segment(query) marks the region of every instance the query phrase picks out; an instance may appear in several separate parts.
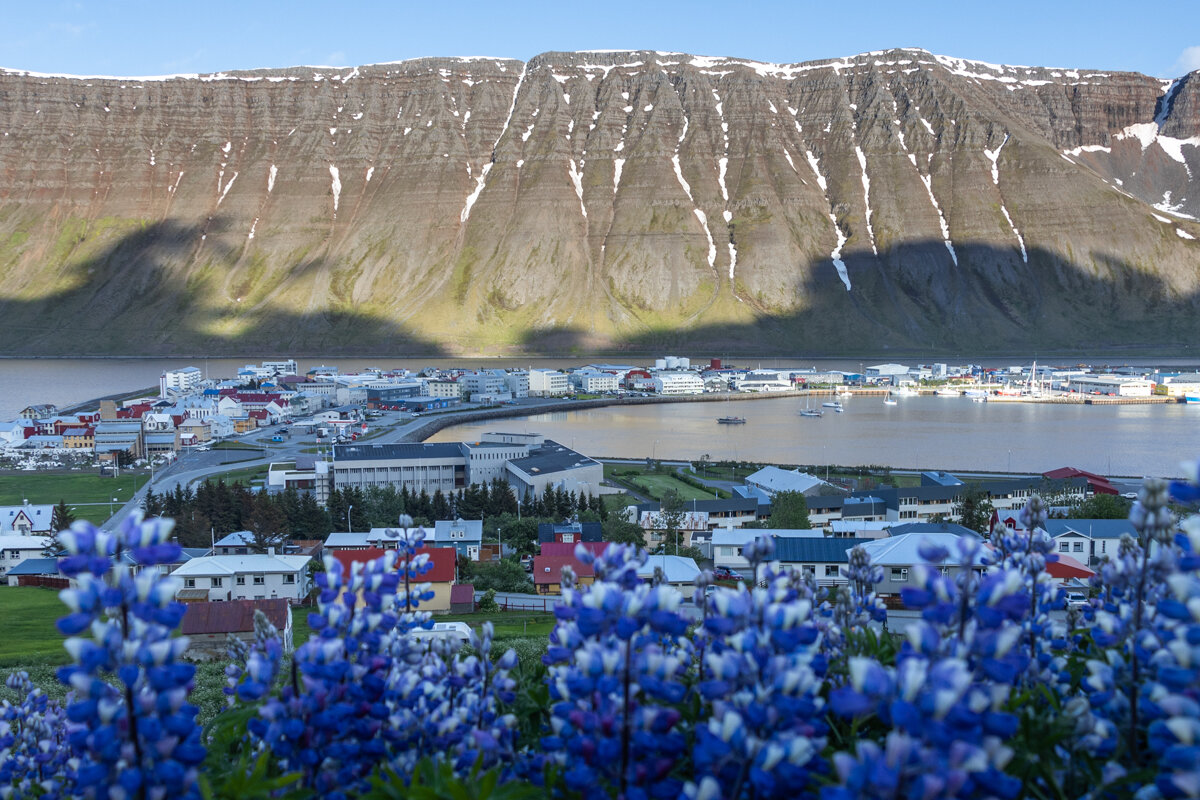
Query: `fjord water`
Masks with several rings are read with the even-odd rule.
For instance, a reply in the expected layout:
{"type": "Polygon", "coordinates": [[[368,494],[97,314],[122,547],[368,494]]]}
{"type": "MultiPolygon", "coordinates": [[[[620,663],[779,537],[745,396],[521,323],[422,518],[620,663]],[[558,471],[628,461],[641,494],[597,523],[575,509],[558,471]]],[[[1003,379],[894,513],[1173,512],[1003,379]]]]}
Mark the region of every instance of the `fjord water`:
{"type": "MultiPolygon", "coordinates": [[[[488,430],[528,430],[542,433],[588,455],[696,459],[707,453],[711,458],[799,464],[859,464],[975,470],[1037,472],[1069,465],[1113,475],[1180,475],[1179,462],[1200,457],[1200,406],[1162,405],[1079,406],[1014,403],[974,403],[965,398],[902,397],[896,406],[884,406],[880,397],[844,399],[845,414],[826,413],[821,419],[799,417],[803,398],[768,398],[737,402],[663,404],[569,411],[451,427],[434,436],[433,441],[469,440],[488,430]],[[717,425],[717,416],[746,416],[747,425],[717,425]]],[[[35,403],[54,403],[62,407],[106,395],[130,392],[157,385],[160,372],[193,364],[214,377],[233,376],[239,368],[252,359],[0,359],[0,420],[12,419],[22,408],[35,403]]],[[[368,367],[420,369],[431,364],[462,368],[563,367],[578,365],[582,359],[372,358],[360,359],[299,360],[302,372],[326,362],[348,372],[368,367]]],[[[739,359],[746,367],[815,364],[812,359],[739,359]]],[[[821,369],[858,370],[862,361],[836,358],[814,362],[821,369]]],[[[1195,359],[1155,359],[1152,363],[1194,369],[1195,359]]],[[[987,366],[1021,363],[1021,359],[985,359],[987,366]]],[[[1101,363],[1105,359],[1071,358],[1061,361],[1101,363]]],[[[597,357],[593,361],[630,362],[619,357],[597,357]]]]}
{"type": "Polygon", "coordinates": [[[469,441],[490,430],[511,430],[541,433],[584,454],[598,456],[695,460],[707,453],[711,460],[741,460],[786,464],[885,465],[893,467],[1006,472],[1041,472],[1068,465],[1106,474],[1132,476],[1181,475],[1180,462],[1200,457],[1200,406],[1168,405],[1117,405],[1095,406],[1023,403],[975,403],[966,398],[928,396],[899,398],[895,406],[887,406],[877,397],[842,398],[844,413],[826,412],[822,418],[800,417],[806,399],[793,397],[722,403],[690,403],[616,407],[549,413],[526,418],[463,424],[441,430],[430,441],[469,441]],[[746,416],[745,425],[719,425],[718,416],[746,416]]]}

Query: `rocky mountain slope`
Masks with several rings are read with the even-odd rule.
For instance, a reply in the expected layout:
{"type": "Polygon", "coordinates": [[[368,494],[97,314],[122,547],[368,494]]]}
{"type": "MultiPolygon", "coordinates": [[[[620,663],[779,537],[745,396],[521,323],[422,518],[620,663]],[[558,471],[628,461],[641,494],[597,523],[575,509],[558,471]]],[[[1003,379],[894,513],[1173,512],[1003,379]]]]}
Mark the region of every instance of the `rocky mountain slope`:
{"type": "Polygon", "coordinates": [[[502,59],[427,59],[349,69],[303,68],[164,78],[71,78],[0,70],[0,352],[7,354],[206,353],[518,354],[683,349],[716,354],[769,353],[1096,351],[1131,346],[1185,350],[1200,331],[1200,72],[1169,82],[1131,73],[994,66],[910,49],[791,65],[651,52],[547,53],[527,63],[502,59]]]}

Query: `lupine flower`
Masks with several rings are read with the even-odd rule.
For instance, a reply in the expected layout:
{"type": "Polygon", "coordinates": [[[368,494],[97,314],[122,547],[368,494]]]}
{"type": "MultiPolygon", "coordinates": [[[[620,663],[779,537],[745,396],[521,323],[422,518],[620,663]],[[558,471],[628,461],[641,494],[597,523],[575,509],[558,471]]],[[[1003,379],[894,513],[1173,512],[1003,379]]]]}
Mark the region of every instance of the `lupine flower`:
{"type": "Polygon", "coordinates": [[[79,584],[59,594],[72,613],[59,620],[59,628],[70,637],[65,644],[75,663],[58,671],[59,679],[74,690],[66,710],[71,761],[65,772],[64,788],[72,795],[170,797],[198,797],[196,768],[205,755],[195,717],[198,709],[186,702],[196,668],[179,660],[189,641],[172,635],[182,620],[184,607],[173,600],[180,581],[160,575],[157,565],[175,561],[181,548],[169,539],[172,522],[159,519],[144,520],[135,512],[114,535],[98,530],[88,522],[78,522],[59,536],[69,555],[60,562],[60,570],[79,584]],[[124,552],[130,552],[140,571],[114,570],[124,552]],[[74,636],[88,630],[91,638],[74,636]]]}
{"type": "Polygon", "coordinates": [[[7,687],[18,694],[20,701],[15,704],[6,700],[0,703],[0,797],[4,800],[31,797],[55,797],[60,795],[71,752],[66,738],[68,726],[65,710],[60,703],[48,699],[44,692],[34,686],[27,672],[11,673],[6,680],[7,687]]]}

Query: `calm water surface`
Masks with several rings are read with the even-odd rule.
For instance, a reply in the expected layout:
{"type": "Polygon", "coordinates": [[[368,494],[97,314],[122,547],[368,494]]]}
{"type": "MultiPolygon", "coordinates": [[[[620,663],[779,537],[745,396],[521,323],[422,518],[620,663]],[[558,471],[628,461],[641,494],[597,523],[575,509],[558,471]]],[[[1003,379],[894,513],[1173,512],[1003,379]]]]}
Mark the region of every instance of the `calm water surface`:
{"type": "Polygon", "coordinates": [[[589,455],[697,459],[705,453],[712,458],[800,464],[886,465],[899,468],[938,468],[967,470],[1040,472],[1068,465],[1112,475],[1180,475],[1179,462],[1200,456],[1200,406],[1160,405],[1084,406],[1021,403],[975,403],[964,397],[900,397],[896,406],[885,406],[880,397],[843,398],[844,414],[827,411],[822,418],[799,417],[806,399],[789,397],[724,403],[661,404],[552,413],[526,418],[456,425],[439,432],[430,441],[472,440],[488,430],[536,431],[589,455]],[[718,425],[717,416],[745,416],[745,425],[718,425]]]}
{"type": "MultiPolygon", "coordinates": [[[[668,404],[563,412],[503,421],[456,426],[440,432],[433,441],[472,439],[489,429],[535,430],[591,455],[696,459],[707,452],[714,460],[740,459],[787,463],[881,464],[890,466],[1038,472],[1066,465],[1120,475],[1179,474],[1178,462],[1200,456],[1200,406],[1080,406],[971,402],[966,398],[902,397],[896,406],[884,406],[879,397],[844,399],[845,413],[802,419],[803,398],[777,398],[729,403],[668,404]],[[746,425],[718,425],[715,418],[727,415],[746,416],[746,425]]],[[[102,396],[154,386],[163,370],[195,365],[214,377],[232,376],[249,359],[0,359],[0,420],[10,419],[31,403],[51,403],[66,406],[102,396]]],[[[302,372],[325,363],[349,372],[369,367],[421,369],[433,363],[430,359],[361,359],[299,360],[302,372]]],[[[452,367],[562,367],[580,363],[580,359],[439,359],[438,365],[452,367]]],[[[858,370],[860,360],[739,359],[741,366],[784,366],[801,364],[826,369],[858,370]]],[[[1159,359],[1139,362],[1188,368],[1195,360],[1159,359]]],[[[1103,358],[1059,359],[1052,363],[1105,363],[1103,358]]],[[[973,360],[990,366],[1022,363],[1018,360],[973,360]]],[[[620,363],[622,358],[609,356],[592,359],[597,362],[620,363]]]]}

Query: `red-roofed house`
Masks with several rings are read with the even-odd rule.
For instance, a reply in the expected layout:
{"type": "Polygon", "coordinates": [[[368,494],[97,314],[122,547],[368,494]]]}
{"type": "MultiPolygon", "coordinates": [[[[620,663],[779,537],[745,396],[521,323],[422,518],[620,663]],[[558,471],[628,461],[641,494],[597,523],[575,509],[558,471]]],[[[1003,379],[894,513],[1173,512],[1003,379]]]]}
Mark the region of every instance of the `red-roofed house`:
{"type": "MultiPolygon", "coordinates": [[[[430,583],[434,596],[430,601],[421,603],[420,610],[436,613],[445,613],[451,610],[451,590],[456,578],[457,570],[457,553],[454,547],[422,547],[416,552],[429,554],[432,567],[430,571],[421,576],[421,581],[430,583]]],[[[348,572],[354,563],[365,563],[380,557],[385,553],[384,549],[372,547],[361,549],[339,549],[326,547],[327,552],[336,558],[348,572]]]]}
{"type": "Polygon", "coordinates": [[[572,555],[568,556],[556,555],[540,555],[534,557],[533,570],[533,578],[538,594],[561,594],[561,575],[563,567],[570,566],[576,577],[577,585],[589,585],[593,582],[594,574],[591,566],[583,564],[572,555]]]}
{"type": "Polygon", "coordinates": [[[608,546],[609,542],[581,542],[577,543],[557,542],[543,542],[540,546],[540,554],[544,556],[574,556],[576,546],[582,546],[595,556],[601,555],[608,546]]]}
{"type": "Polygon", "coordinates": [[[189,652],[199,650],[214,655],[224,655],[226,650],[226,636],[231,634],[248,643],[254,640],[254,618],[256,610],[261,610],[279,632],[285,653],[293,650],[293,635],[292,614],[289,601],[285,597],[259,600],[236,600],[220,602],[187,603],[181,632],[191,640],[189,652]]]}
{"type": "Polygon", "coordinates": [[[1094,494],[1106,494],[1119,495],[1118,490],[1110,483],[1109,478],[1073,467],[1064,467],[1043,473],[1043,477],[1052,480],[1062,480],[1081,477],[1087,480],[1090,491],[1094,494]]]}
{"type": "Polygon", "coordinates": [[[1046,562],[1046,571],[1053,578],[1061,583],[1065,583],[1076,580],[1085,582],[1095,575],[1094,571],[1075,558],[1064,553],[1059,553],[1057,562],[1046,562]]]}

